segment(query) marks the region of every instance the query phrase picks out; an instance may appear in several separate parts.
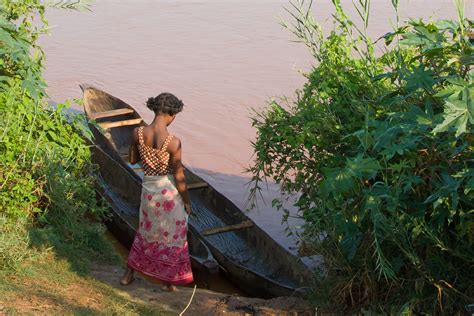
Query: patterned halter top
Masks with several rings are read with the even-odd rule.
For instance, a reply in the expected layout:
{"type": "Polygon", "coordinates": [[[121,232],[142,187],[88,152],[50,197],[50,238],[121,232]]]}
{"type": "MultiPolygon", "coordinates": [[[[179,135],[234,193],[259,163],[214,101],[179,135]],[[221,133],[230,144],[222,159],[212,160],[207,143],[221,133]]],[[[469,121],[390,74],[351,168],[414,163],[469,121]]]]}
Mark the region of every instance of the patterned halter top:
{"type": "Polygon", "coordinates": [[[163,175],[172,174],[173,172],[172,166],[169,163],[170,159],[170,155],[167,151],[167,147],[169,143],[173,137],[173,135],[168,135],[160,149],[155,148],[148,146],[144,143],[144,139],[143,134],[144,126],[139,128],[138,133],[139,142],[138,147],[140,158],[144,171],[144,176],[159,176],[163,175]]]}

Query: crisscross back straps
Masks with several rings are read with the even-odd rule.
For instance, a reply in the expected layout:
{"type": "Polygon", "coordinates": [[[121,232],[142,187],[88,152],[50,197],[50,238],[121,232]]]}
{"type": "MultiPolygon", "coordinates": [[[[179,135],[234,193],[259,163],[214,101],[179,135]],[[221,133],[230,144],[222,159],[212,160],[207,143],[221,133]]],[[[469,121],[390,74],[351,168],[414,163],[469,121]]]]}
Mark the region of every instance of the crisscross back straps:
{"type": "Polygon", "coordinates": [[[170,134],[166,137],[165,141],[162,146],[161,151],[166,151],[168,146],[170,142],[173,137],[174,136],[170,134]]]}
{"type": "MultiPolygon", "coordinates": [[[[162,152],[166,151],[168,146],[170,142],[174,136],[170,134],[166,137],[166,138],[160,149],[155,149],[162,152]]],[[[139,128],[138,132],[139,144],[143,146],[144,145],[144,136],[143,134],[144,128],[143,126],[139,128]]],[[[151,148],[153,149],[153,147],[149,147],[151,148]]],[[[150,146],[146,146],[148,147],[150,146]]]]}
{"type": "Polygon", "coordinates": [[[144,126],[141,126],[138,131],[139,144],[142,145],[144,144],[143,132],[144,126]]]}

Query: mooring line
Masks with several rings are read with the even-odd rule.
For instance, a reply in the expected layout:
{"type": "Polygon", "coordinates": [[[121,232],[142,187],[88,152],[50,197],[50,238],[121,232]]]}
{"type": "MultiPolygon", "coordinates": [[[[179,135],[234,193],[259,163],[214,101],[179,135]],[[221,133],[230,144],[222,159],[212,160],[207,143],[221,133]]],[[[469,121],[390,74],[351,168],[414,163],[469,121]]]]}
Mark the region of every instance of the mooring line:
{"type": "Polygon", "coordinates": [[[187,305],[184,309],[179,315],[180,316],[182,316],[184,313],[189,307],[193,299],[197,286],[196,284],[194,287],[194,289],[192,295],[187,305]]]}

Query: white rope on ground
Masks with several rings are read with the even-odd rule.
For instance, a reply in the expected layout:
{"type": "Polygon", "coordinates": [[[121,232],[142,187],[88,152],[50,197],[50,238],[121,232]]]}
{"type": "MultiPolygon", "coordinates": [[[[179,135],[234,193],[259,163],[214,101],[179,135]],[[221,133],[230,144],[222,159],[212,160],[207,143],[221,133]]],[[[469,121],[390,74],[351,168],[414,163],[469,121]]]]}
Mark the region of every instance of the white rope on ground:
{"type": "Polygon", "coordinates": [[[197,286],[196,284],[194,287],[194,289],[192,295],[190,299],[190,300],[187,305],[184,309],[179,315],[180,316],[182,316],[189,307],[190,306],[194,296],[197,286]]]}

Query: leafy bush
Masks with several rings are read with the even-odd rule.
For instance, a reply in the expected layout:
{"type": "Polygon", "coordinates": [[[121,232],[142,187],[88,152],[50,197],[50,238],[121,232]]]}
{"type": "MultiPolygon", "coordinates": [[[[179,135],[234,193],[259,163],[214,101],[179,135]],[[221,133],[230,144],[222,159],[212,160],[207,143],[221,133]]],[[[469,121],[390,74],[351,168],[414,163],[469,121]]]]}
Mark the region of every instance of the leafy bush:
{"type": "MultiPolygon", "coordinates": [[[[69,114],[63,110],[68,104],[59,105],[56,109],[48,107],[45,98],[44,83],[41,72],[44,57],[40,47],[36,43],[38,36],[46,31],[47,22],[44,16],[46,6],[43,1],[29,0],[10,1],[2,0],[0,4],[0,172],[0,269],[13,269],[32,252],[27,249],[29,245],[29,231],[34,225],[48,229],[54,228],[54,232],[64,241],[74,248],[87,247],[93,252],[97,250],[100,225],[90,223],[89,218],[100,218],[105,214],[104,209],[98,206],[95,196],[92,173],[93,169],[90,159],[90,152],[83,139],[84,122],[82,116],[69,114]],[[43,23],[38,23],[35,19],[40,18],[43,23]]],[[[70,7],[74,5],[66,1],[61,1],[56,5],[70,7]]],[[[75,6],[81,7],[83,3],[75,1],[75,6]]]]}
{"type": "MultiPolygon", "coordinates": [[[[303,2],[294,3],[290,12],[296,20],[292,25],[284,24],[310,49],[317,63],[307,76],[308,81],[298,93],[295,103],[288,106],[274,100],[267,110],[254,116],[253,124],[258,132],[254,148],[257,157],[250,169],[254,174],[254,193],[258,190],[259,182],[268,176],[280,184],[285,192],[302,192],[296,204],[305,222],[300,238],[302,253],[323,255],[324,265],[319,272],[315,300],[350,310],[369,309],[384,313],[419,312],[448,314],[461,311],[464,304],[474,301],[474,246],[474,156],[473,152],[474,94],[474,47],[469,41],[466,31],[473,27],[473,22],[464,18],[462,0],[456,1],[460,20],[427,22],[420,20],[411,20],[382,37],[386,44],[385,53],[375,56],[373,43],[367,36],[370,0],[359,0],[355,5],[363,23],[359,28],[345,14],[338,0],[332,0],[336,10],[336,28],[326,38],[303,2]]],[[[391,2],[398,13],[398,0],[391,2]]],[[[275,199],[274,204],[281,208],[281,201],[275,199]]]]}

